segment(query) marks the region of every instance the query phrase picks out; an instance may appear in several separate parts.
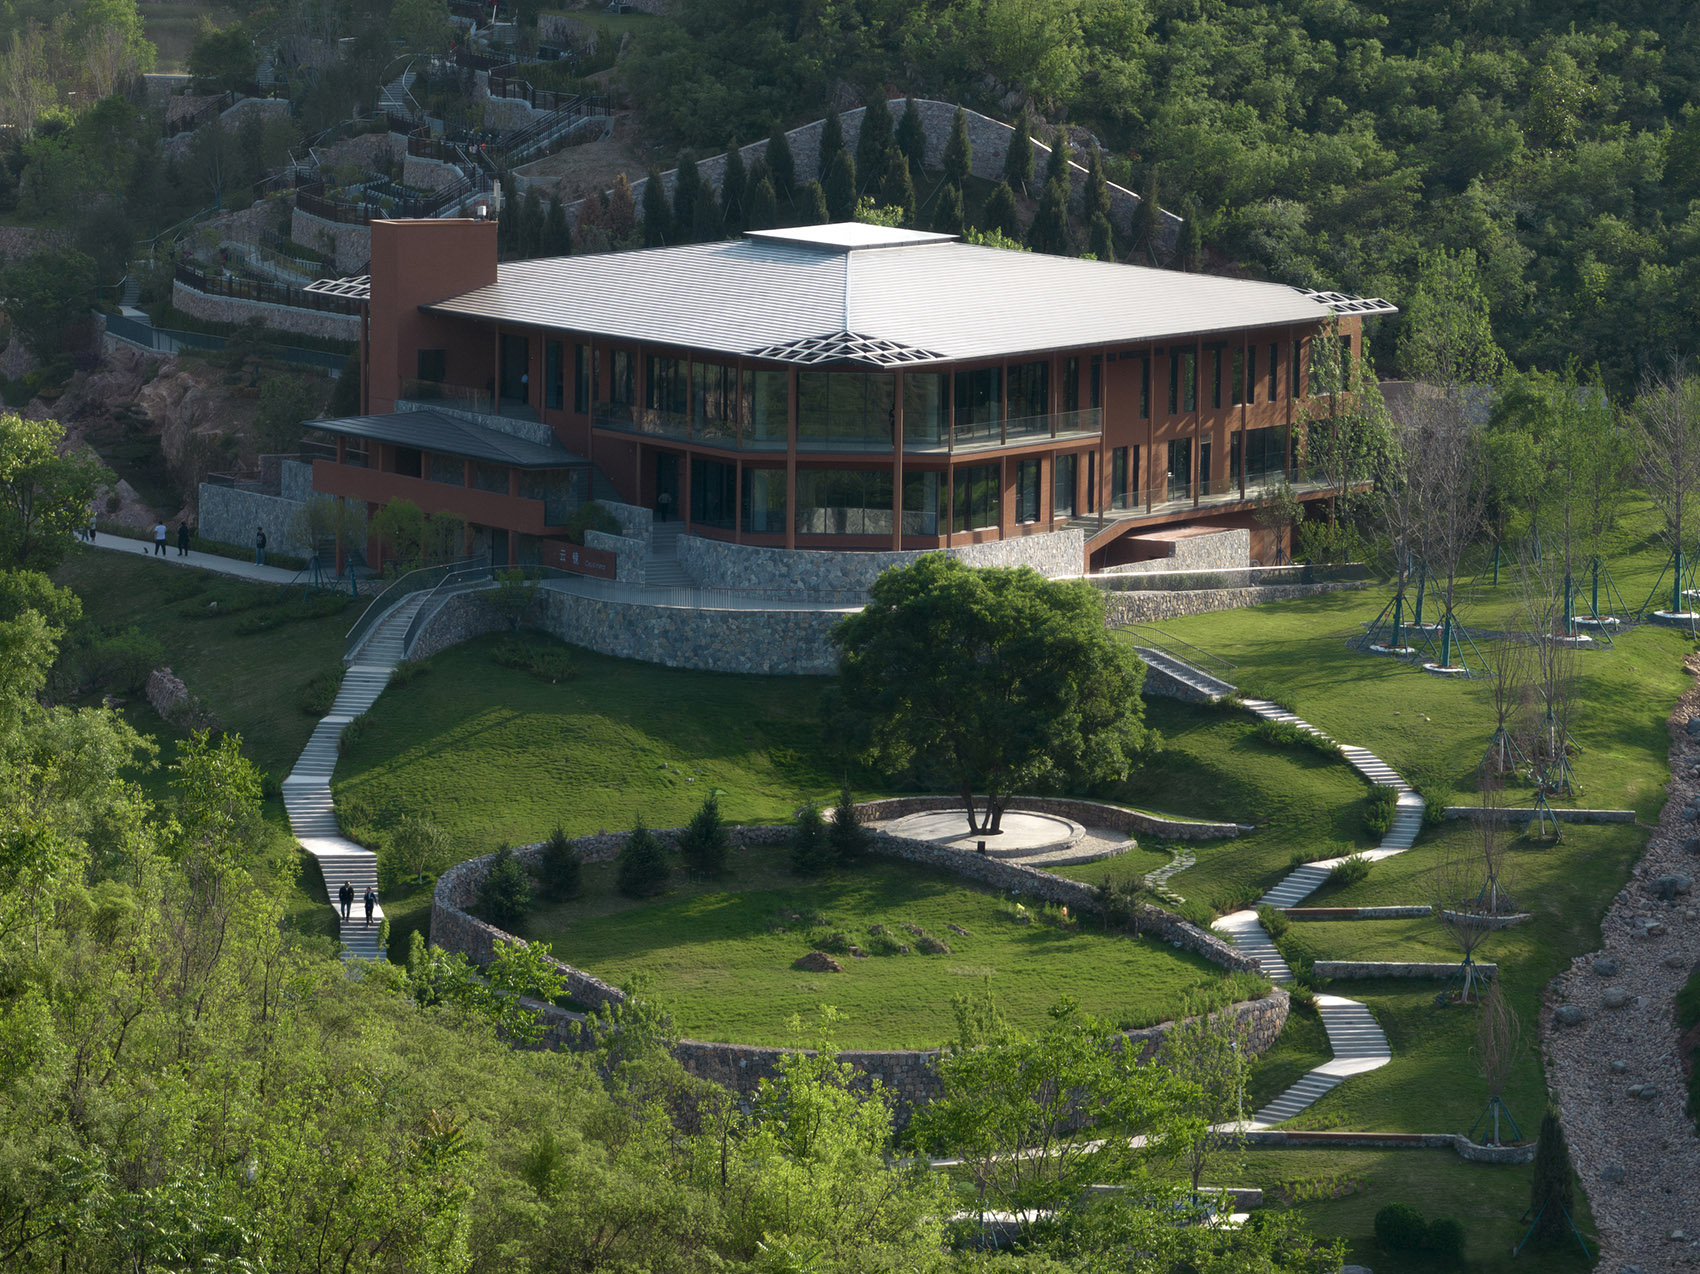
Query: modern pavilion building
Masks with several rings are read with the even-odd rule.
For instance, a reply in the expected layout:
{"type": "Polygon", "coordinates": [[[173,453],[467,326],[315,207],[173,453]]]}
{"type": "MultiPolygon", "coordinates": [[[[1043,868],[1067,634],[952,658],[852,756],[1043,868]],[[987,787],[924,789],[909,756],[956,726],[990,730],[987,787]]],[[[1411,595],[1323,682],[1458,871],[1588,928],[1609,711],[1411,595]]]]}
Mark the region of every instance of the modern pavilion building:
{"type": "Polygon", "coordinates": [[[501,559],[534,562],[574,506],[589,494],[647,508],[696,537],[793,550],[917,550],[1021,539],[1072,527],[1084,533],[1083,570],[1153,556],[1154,533],[1248,528],[1252,557],[1272,561],[1285,546],[1254,517],[1269,489],[1295,470],[1294,423],[1308,389],[1310,341],[1333,315],[1355,356],[1363,315],[1393,312],[1387,303],[1251,281],[972,246],[943,235],[851,223],[749,233],[737,241],[499,264],[491,221],[374,222],[360,417],[315,424],[336,437],[336,457],[315,464],[314,489],[378,504],[397,496],[466,518],[501,559]]]}

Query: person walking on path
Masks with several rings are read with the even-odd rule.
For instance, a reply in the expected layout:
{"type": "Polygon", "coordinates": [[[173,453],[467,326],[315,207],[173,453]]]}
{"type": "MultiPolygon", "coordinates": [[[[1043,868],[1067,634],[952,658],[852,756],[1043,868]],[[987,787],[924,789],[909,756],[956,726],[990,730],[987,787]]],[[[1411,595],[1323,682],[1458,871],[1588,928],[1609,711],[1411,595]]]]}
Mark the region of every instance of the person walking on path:
{"type": "Polygon", "coordinates": [[[355,895],[354,889],[351,882],[345,881],[341,886],[338,892],[341,916],[344,921],[351,918],[351,910],[355,895]]]}
{"type": "Polygon", "coordinates": [[[91,543],[95,543],[97,536],[97,517],[91,512],[87,530],[87,540],[91,543]]]}
{"type": "Polygon", "coordinates": [[[255,540],[256,554],[256,565],[266,565],[266,553],[267,537],[262,527],[257,527],[255,540]]]}
{"type": "Polygon", "coordinates": [[[168,529],[165,523],[162,521],[155,524],[153,532],[155,555],[166,556],[166,545],[168,533],[168,529]]]}
{"type": "Polygon", "coordinates": [[[177,534],[178,552],[179,557],[189,556],[190,532],[186,519],[180,521],[177,534]]]}
{"type": "Polygon", "coordinates": [[[371,924],[374,911],[377,901],[374,887],[368,886],[363,897],[365,911],[366,925],[371,924]]]}

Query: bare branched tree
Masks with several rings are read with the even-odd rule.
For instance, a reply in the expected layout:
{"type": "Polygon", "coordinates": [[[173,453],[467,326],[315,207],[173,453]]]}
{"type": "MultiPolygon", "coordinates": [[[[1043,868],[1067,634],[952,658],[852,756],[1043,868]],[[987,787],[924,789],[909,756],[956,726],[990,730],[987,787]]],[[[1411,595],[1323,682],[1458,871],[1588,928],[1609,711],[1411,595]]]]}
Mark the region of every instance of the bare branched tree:
{"type": "Polygon", "coordinates": [[[1477,908],[1488,917],[1497,917],[1514,911],[1516,905],[1510,893],[1510,831],[1504,804],[1504,791],[1497,781],[1483,781],[1481,792],[1483,813],[1478,820],[1476,842],[1480,855],[1480,865],[1483,882],[1477,908]]]}
{"type": "Polygon", "coordinates": [[[1474,847],[1447,846],[1442,851],[1434,869],[1435,900],[1434,913],[1447,939],[1461,953],[1462,1003],[1472,1002],[1476,992],[1475,954],[1494,931],[1494,920],[1483,910],[1484,884],[1480,858],[1474,847]]]}
{"type": "Polygon", "coordinates": [[[1642,486],[1663,515],[1665,536],[1676,568],[1669,609],[1680,614],[1688,609],[1681,593],[1687,566],[1686,547],[1694,528],[1695,502],[1700,492],[1700,380],[1675,361],[1663,371],[1643,382],[1633,411],[1642,486]]]}
{"type": "Polygon", "coordinates": [[[1530,697],[1526,727],[1530,759],[1539,782],[1549,791],[1574,794],[1575,786],[1568,758],[1571,748],[1569,729],[1575,706],[1576,646],[1567,631],[1562,560],[1554,553],[1537,560],[1528,555],[1520,556],[1516,565],[1524,627],[1532,650],[1532,682],[1535,693],[1530,697]]]}
{"type": "Polygon", "coordinates": [[[1520,761],[1527,761],[1515,734],[1526,712],[1533,648],[1514,634],[1507,634],[1507,639],[1490,645],[1486,658],[1487,684],[1495,712],[1496,726],[1482,763],[1482,773],[1497,780],[1517,770],[1520,761]]]}
{"type": "Polygon", "coordinates": [[[1501,1115],[1509,1115],[1503,1101],[1503,1094],[1520,1052],[1521,1038],[1521,1022],[1495,980],[1482,997],[1482,1013],[1478,1024],[1475,1052],[1488,1092],[1487,1118],[1489,1126],[1485,1144],[1496,1145],[1501,1143],[1501,1115]]]}
{"type": "Polygon", "coordinates": [[[1450,642],[1460,568],[1465,554],[1483,529],[1489,494],[1487,455],[1481,430],[1473,423],[1469,396],[1460,385],[1425,386],[1411,397],[1402,413],[1400,437],[1405,454],[1405,470],[1411,490],[1412,539],[1441,597],[1443,629],[1443,662],[1450,662],[1450,642]]]}

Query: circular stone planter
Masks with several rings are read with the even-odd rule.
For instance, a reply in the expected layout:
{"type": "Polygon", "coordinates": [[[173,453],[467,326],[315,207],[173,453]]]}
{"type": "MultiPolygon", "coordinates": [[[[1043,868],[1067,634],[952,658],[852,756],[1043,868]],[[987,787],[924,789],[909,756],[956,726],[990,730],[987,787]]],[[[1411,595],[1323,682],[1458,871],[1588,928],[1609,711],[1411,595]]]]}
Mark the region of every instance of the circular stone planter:
{"type": "Polygon", "coordinates": [[[1371,644],[1369,649],[1373,654],[1400,657],[1407,657],[1417,654],[1417,648],[1410,646],[1389,646],[1382,644],[1371,644]]]}
{"type": "Polygon", "coordinates": [[[1619,626],[1621,622],[1616,616],[1589,616],[1576,616],[1572,622],[1579,627],[1606,628],[1613,628],[1619,626]]]}
{"type": "Polygon", "coordinates": [[[1683,612],[1676,612],[1659,610],[1651,613],[1652,622],[1665,626],[1678,627],[1689,627],[1700,625],[1700,612],[1691,611],[1683,612]]]}
{"type": "Polygon", "coordinates": [[[1432,675],[1444,677],[1466,677],[1470,674],[1467,667],[1455,665],[1441,665],[1434,663],[1426,663],[1422,665],[1424,671],[1432,675]]]}
{"type": "Polygon", "coordinates": [[[1081,824],[1059,815],[1023,810],[1006,810],[1001,817],[999,833],[970,833],[964,830],[968,822],[967,811],[960,809],[914,813],[886,824],[880,829],[899,838],[921,841],[964,852],[977,853],[982,843],[988,856],[1002,858],[1026,857],[1037,853],[1064,850],[1079,844],[1087,833],[1081,824]]]}

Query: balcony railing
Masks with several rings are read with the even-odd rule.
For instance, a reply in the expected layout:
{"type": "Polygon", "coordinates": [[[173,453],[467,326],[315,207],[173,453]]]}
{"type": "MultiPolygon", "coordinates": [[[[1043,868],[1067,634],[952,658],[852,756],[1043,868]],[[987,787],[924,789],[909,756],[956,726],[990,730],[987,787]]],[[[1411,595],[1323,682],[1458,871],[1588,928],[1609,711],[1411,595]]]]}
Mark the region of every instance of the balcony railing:
{"type": "MultiPolygon", "coordinates": [[[[1098,408],[993,421],[957,424],[952,438],[905,436],[904,451],[922,454],[944,454],[975,451],[1056,440],[1097,438],[1101,429],[1101,413],[1098,408]]],[[[595,406],[592,422],[599,428],[753,451],[784,450],[784,436],[754,438],[730,420],[693,420],[691,413],[606,402],[595,406]]],[[[891,453],[893,443],[889,435],[852,435],[815,433],[805,428],[798,431],[799,452],[848,453],[891,453]]]]}

